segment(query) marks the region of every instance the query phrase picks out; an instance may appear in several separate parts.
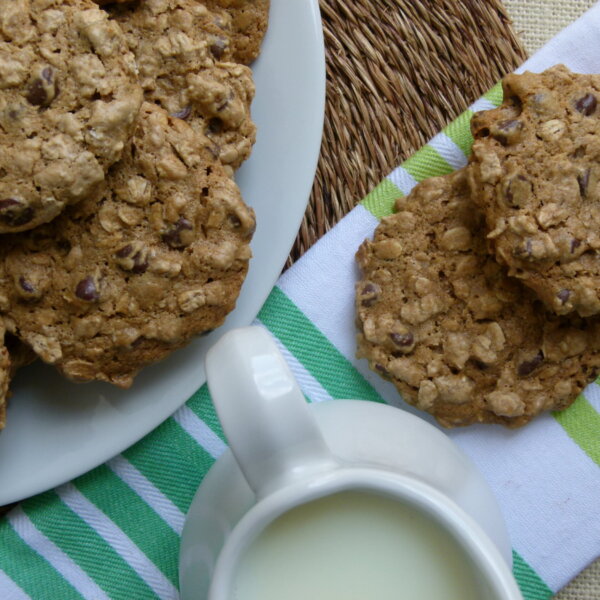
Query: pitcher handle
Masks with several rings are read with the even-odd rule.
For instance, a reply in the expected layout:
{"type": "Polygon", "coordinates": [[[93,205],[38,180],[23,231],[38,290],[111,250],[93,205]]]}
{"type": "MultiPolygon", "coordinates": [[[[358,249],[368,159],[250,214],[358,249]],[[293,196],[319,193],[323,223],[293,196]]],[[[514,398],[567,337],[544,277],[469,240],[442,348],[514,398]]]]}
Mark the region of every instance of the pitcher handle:
{"type": "Polygon", "coordinates": [[[208,351],[206,358],[206,371],[208,387],[229,445],[248,483],[258,497],[262,497],[289,483],[334,469],[337,464],[325,442],[314,417],[284,358],[268,332],[261,327],[253,326],[229,331],[208,351]]]}

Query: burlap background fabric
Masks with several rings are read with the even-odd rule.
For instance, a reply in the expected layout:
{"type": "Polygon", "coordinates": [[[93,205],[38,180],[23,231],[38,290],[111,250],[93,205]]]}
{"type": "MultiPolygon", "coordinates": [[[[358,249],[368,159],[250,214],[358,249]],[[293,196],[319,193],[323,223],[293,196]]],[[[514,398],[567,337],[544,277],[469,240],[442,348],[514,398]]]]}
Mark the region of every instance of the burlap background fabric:
{"type": "MultiPolygon", "coordinates": [[[[513,22],[513,29],[519,36],[527,52],[531,54],[567,25],[576,19],[595,3],[595,0],[504,0],[504,3],[513,22]]],[[[600,596],[593,596],[594,599],[600,598],[600,596]]],[[[586,600],[592,600],[589,595],[586,600]]]]}

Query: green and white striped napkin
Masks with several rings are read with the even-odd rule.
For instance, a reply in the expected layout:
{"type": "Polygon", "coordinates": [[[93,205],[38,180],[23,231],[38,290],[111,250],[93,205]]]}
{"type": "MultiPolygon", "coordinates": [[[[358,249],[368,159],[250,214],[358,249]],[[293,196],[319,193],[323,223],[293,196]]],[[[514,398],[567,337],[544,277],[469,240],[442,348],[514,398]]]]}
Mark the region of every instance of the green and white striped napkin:
{"type": "MultiPolygon", "coordinates": [[[[143,440],[103,465],[69,483],[25,501],[0,521],[0,600],[32,599],[36,600],[113,599],[119,600],[174,599],[178,597],[177,565],[179,542],[185,515],[200,481],[227,446],[205,387],[201,388],[182,408],[143,440]]],[[[522,430],[511,431],[495,426],[477,426],[448,432],[451,437],[474,461],[493,488],[505,514],[513,545],[514,571],[526,600],[546,600],[600,553],[600,386],[592,383],[566,412],[542,416],[522,430]]],[[[364,361],[355,361],[353,290],[356,274],[353,254],[362,240],[371,235],[381,216],[390,213],[394,198],[424,179],[465,165],[470,148],[469,118],[474,111],[496,106],[502,99],[498,85],[384,180],[360,204],[281,278],[256,319],[274,335],[307,397],[313,402],[352,397],[397,404],[406,410],[415,411],[398,400],[394,388],[369,371],[364,361]]],[[[538,71],[560,61],[581,72],[600,72],[600,5],[560,34],[525,66],[538,71]]]]}

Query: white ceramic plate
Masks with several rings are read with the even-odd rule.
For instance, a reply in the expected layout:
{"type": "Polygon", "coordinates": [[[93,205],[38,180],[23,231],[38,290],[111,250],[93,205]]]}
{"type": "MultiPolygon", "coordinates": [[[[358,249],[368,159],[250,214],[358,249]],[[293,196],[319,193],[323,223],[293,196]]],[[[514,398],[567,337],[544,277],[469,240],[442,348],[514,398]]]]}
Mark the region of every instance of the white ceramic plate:
{"type": "Polygon", "coordinates": [[[254,152],[237,176],[244,198],[256,211],[257,229],[252,244],[254,256],[236,308],[224,325],[212,334],[175,353],[166,360],[143,371],[129,390],[124,391],[105,384],[71,384],[41,363],[24,369],[16,377],[5,430],[0,433],[0,506],[52,488],[91,469],[127,448],[162,422],[204,383],[203,360],[206,351],[226,329],[251,324],[280,273],[297,233],[309,197],[317,162],[322,132],[325,94],[324,50],[318,0],[271,0],[270,23],[261,54],[253,66],[257,92],[252,108],[259,131],[254,152]]]}

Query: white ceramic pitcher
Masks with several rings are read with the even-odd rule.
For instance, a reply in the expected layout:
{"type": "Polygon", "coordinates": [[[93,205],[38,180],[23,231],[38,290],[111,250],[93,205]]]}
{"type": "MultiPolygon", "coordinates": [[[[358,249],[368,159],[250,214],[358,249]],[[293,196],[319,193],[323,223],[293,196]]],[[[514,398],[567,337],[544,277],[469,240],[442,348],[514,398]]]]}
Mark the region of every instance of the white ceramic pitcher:
{"type": "Polygon", "coordinates": [[[244,600],[234,588],[240,565],[253,542],[278,518],[307,503],[349,491],[383,496],[423,515],[450,536],[475,573],[473,584],[482,600],[521,600],[521,596],[510,569],[510,546],[499,510],[483,479],[447,436],[421,419],[396,408],[365,401],[334,401],[309,406],[270,334],[258,326],[229,331],[208,353],[205,364],[209,388],[232,453],[222,457],[205,479],[190,510],[182,541],[180,576],[183,599],[244,600]],[[227,488],[237,489],[241,499],[234,509],[235,499],[225,497],[227,488]],[[250,488],[240,487],[242,475],[250,488]]]}

